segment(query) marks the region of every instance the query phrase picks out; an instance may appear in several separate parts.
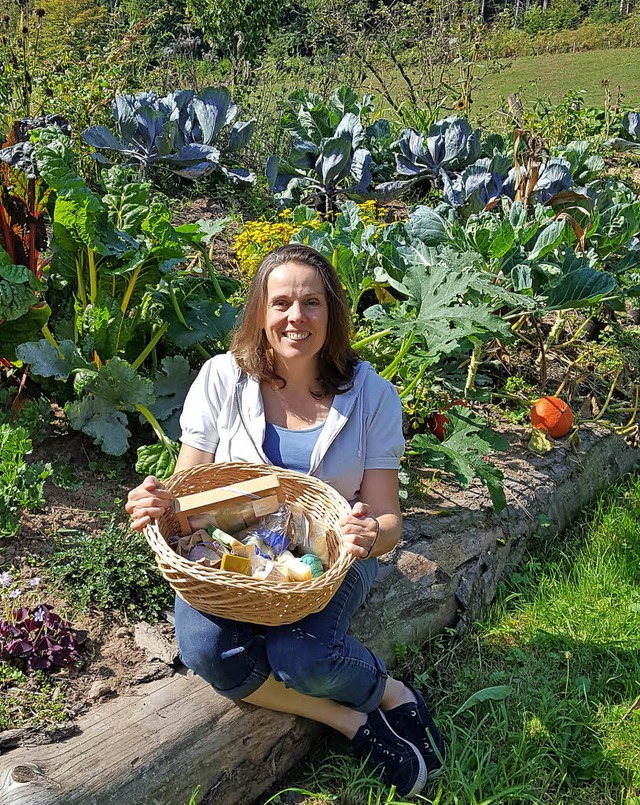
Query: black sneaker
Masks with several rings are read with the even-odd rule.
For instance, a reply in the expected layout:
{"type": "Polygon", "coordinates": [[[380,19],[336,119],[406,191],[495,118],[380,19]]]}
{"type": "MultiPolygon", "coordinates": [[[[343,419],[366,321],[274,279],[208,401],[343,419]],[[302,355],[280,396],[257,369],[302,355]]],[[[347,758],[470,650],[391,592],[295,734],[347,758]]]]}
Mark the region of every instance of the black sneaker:
{"type": "Polygon", "coordinates": [[[436,776],[437,772],[442,770],[446,751],[446,747],[441,735],[433,720],[422,695],[410,685],[406,684],[416,697],[417,703],[407,703],[387,711],[385,715],[393,730],[418,748],[424,760],[429,776],[436,776]]]}
{"type": "Polygon", "coordinates": [[[364,758],[368,757],[372,766],[381,767],[383,780],[389,786],[394,785],[401,796],[412,796],[420,792],[426,784],[427,774],[425,763],[419,750],[409,741],[399,736],[390,726],[384,714],[379,709],[368,714],[367,722],[358,730],[351,743],[352,750],[358,756],[364,758]]]}

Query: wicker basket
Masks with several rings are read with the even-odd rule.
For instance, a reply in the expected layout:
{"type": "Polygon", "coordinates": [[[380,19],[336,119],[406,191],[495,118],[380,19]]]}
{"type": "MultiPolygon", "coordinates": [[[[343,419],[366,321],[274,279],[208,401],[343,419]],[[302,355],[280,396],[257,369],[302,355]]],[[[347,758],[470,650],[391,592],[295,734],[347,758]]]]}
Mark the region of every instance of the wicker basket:
{"type": "Polygon", "coordinates": [[[260,475],[277,474],[286,499],[304,506],[306,513],[327,528],[327,543],[330,567],[323,575],[305,582],[271,582],[196,564],[178,555],[168,544],[167,538],[179,532],[176,518],[171,509],[145,528],[145,535],[156,556],[161,572],[179,596],[197,610],[230,619],[264,625],[291,624],[307,615],[322,610],[336,592],[354,559],[353,555],[343,550],[340,536],[339,519],[350,511],[348,504],[337,492],[320,480],[297,472],[266,465],[227,462],[201,465],[174,474],[164,485],[177,496],[190,494],[251,479],[260,475]]]}

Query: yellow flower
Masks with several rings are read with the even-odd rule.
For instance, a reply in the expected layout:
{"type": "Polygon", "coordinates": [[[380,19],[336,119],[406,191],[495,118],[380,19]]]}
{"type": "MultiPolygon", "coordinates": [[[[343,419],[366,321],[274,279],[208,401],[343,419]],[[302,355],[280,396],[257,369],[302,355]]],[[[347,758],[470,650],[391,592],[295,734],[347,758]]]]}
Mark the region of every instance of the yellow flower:
{"type": "MultiPolygon", "coordinates": [[[[271,251],[280,246],[288,244],[298,227],[291,223],[281,222],[269,222],[263,217],[258,220],[246,222],[240,233],[235,237],[233,246],[242,272],[249,277],[253,275],[263,258],[271,251]]],[[[281,214],[281,217],[287,218],[291,216],[281,214]]]]}
{"type": "Polygon", "coordinates": [[[463,111],[466,107],[466,101],[463,97],[456,102],[454,109],[457,111],[463,111]]]}

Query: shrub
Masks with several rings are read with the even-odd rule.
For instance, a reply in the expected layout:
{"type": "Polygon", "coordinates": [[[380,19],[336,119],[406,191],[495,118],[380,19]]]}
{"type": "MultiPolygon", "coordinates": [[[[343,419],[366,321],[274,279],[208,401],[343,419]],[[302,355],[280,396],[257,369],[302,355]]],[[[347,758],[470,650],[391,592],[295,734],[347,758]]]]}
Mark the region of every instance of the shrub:
{"type": "Polygon", "coordinates": [[[112,608],[135,620],[145,619],[155,621],[163,610],[170,606],[173,596],[169,587],[164,581],[153,560],[153,555],[143,536],[130,530],[113,519],[99,535],[92,535],[80,530],[70,530],[56,534],[56,551],[51,561],[51,574],[62,586],[69,599],[78,607],[83,609],[90,605],[102,609],[112,608]]]}

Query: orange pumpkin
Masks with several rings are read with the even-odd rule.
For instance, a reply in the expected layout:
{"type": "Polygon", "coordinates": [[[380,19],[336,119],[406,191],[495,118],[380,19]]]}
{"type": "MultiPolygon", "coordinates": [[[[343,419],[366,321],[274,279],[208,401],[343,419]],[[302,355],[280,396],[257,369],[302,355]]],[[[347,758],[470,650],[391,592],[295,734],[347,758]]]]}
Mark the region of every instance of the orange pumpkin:
{"type": "Polygon", "coordinates": [[[571,429],[573,425],[573,414],[568,404],[559,398],[554,396],[545,396],[535,401],[531,410],[531,422],[534,427],[547,432],[552,438],[558,438],[566,435],[571,429]]]}

